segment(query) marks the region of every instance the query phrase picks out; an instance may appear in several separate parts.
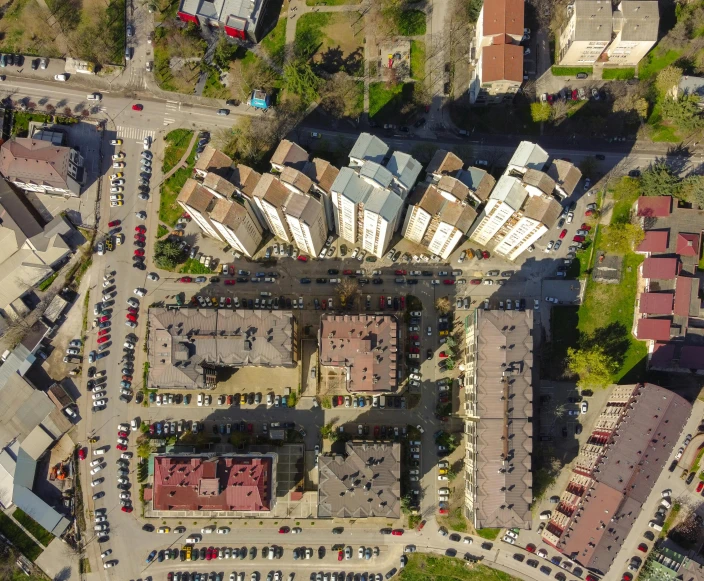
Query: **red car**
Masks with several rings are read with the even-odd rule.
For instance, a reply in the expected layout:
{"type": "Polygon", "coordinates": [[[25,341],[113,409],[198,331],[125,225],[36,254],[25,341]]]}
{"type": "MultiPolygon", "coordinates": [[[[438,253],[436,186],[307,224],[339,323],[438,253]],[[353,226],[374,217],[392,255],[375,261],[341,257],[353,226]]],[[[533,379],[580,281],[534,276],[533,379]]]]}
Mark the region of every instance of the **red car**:
{"type": "Polygon", "coordinates": [[[406,297],[402,296],[400,298],[400,307],[402,310],[405,309],[405,298],[406,297]]]}
{"type": "Polygon", "coordinates": [[[580,227],[580,229],[588,231],[589,231],[593,228],[591,226],[585,223],[582,223],[580,227]]]}
{"type": "Polygon", "coordinates": [[[633,575],[632,574],[628,572],[624,572],[622,576],[622,581],[632,581],[633,577],[633,575]]]}
{"type": "Polygon", "coordinates": [[[99,336],[104,336],[109,334],[110,330],[108,329],[100,329],[98,333],[99,336]]]}
{"type": "Polygon", "coordinates": [[[131,382],[133,378],[129,375],[123,375],[122,378],[123,381],[127,381],[131,382]]]}
{"type": "Polygon", "coordinates": [[[484,259],[489,259],[490,257],[490,253],[486,250],[482,252],[483,258],[484,259]]]}
{"type": "Polygon", "coordinates": [[[117,450],[122,451],[127,451],[127,447],[125,445],[121,444],[117,444],[116,447],[117,450]]]}
{"type": "Polygon", "coordinates": [[[127,320],[134,322],[138,321],[137,320],[137,318],[135,315],[131,314],[127,314],[126,316],[127,320]]]}
{"type": "Polygon", "coordinates": [[[146,227],[142,225],[139,225],[135,227],[135,232],[145,233],[146,231],[146,227]]]}
{"type": "Polygon", "coordinates": [[[226,305],[228,308],[231,307],[232,301],[230,297],[227,297],[226,300],[226,305]]]}
{"type": "Polygon", "coordinates": [[[536,551],[536,548],[534,544],[527,544],[526,547],[526,551],[533,553],[536,551]]]}
{"type": "Polygon", "coordinates": [[[186,283],[188,283],[192,282],[192,278],[190,277],[182,277],[179,279],[179,282],[186,283]]]}
{"type": "Polygon", "coordinates": [[[143,257],[145,254],[144,250],[142,249],[135,249],[134,251],[134,255],[137,256],[143,257]]]}
{"type": "Polygon", "coordinates": [[[326,300],[322,300],[321,306],[323,311],[327,309],[327,302],[326,300]]]}
{"type": "Polygon", "coordinates": [[[97,339],[97,343],[100,344],[104,343],[108,341],[109,341],[109,336],[105,335],[106,336],[102,336],[97,339]]]}
{"type": "Polygon", "coordinates": [[[455,281],[454,280],[446,279],[444,281],[443,279],[443,284],[448,285],[454,285],[455,283],[455,281]]]}
{"type": "Polygon", "coordinates": [[[407,273],[407,271],[406,270],[402,270],[398,269],[400,270],[395,270],[395,274],[398,275],[406,275],[407,273]]]}
{"type": "Polygon", "coordinates": [[[107,316],[104,316],[99,319],[100,324],[101,323],[107,322],[111,319],[107,316]]]}
{"type": "Polygon", "coordinates": [[[547,100],[549,104],[552,104],[554,100],[554,98],[552,94],[548,94],[547,96],[547,100]]]}
{"type": "Polygon", "coordinates": [[[423,519],[418,525],[415,529],[419,531],[423,529],[426,523],[425,519],[424,521],[423,519]]]}
{"type": "Polygon", "coordinates": [[[212,548],[208,548],[206,551],[206,560],[211,560],[212,558],[212,553],[213,549],[212,548]]]}
{"type": "Polygon", "coordinates": [[[417,335],[412,335],[409,337],[413,340],[419,340],[419,336],[417,335]]]}
{"type": "Polygon", "coordinates": [[[128,307],[127,310],[129,313],[137,315],[138,313],[138,309],[134,307],[128,307]]]}
{"type": "Polygon", "coordinates": [[[647,552],[648,550],[648,546],[644,543],[642,543],[638,545],[638,550],[643,552],[647,552]]]}
{"type": "Polygon", "coordinates": [[[141,104],[133,104],[132,106],[132,110],[138,111],[142,111],[143,109],[143,105],[141,104]]]}
{"type": "Polygon", "coordinates": [[[578,99],[578,92],[577,90],[573,90],[571,96],[571,97],[573,101],[577,101],[578,99]]]}
{"type": "Polygon", "coordinates": [[[353,271],[348,269],[342,271],[344,275],[349,275],[353,274],[353,271]]]}
{"type": "Polygon", "coordinates": [[[121,510],[126,513],[130,513],[133,511],[133,507],[131,506],[125,506],[121,507],[121,510]]]}
{"type": "Polygon", "coordinates": [[[337,405],[339,406],[343,406],[344,404],[344,400],[343,396],[338,396],[337,399],[337,405]]]}
{"type": "Polygon", "coordinates": [[[378,438],[380,433],[380,429],[379,426],[375,426],[374,429],[374,437],[377,438],[378,438]]]}
{"type": "Polygon", "coordinates": [[[146,241],[146,240],[145,236],[141,233],[136,233],[134,236],[134,240],[137,241],[142,241],[142,242],[146,241]]]}
{"type": "Polygon", "coordinates": [[[567,229],[563,229],[559,235],[560,240],[561,239],[564,239],[567,234],[567,229]]]}
{"type": "Polygon", "coordinates": [[[117,226],[121,224],[121,221],[119,220],[113,220],[108,223],[108,227],[112,228],[117,226]]]}
{"type": "Polygon", "coordinates": [[[379,296],[379,301],[380,309],[384,309],[385,305],[385,300],[383,296],[381,296],[380,298],[379,296]]]}
{"type": "Polygon", "coordinates": [[[443,351],[442,350],[439,354],[439,357],[442,359],[446,358],[449,356],[443,351]]]}
{"type": "Polygon", "coordinates": [[[472,279],[470,282],[470,284],[474,285],[478,285],[482,283],[482,279],[472,279]]]}
{"type": "Polygon", "coordinates": [[[304,262],[306,262],[308,261],[308,257],[304,255],[299,255],[297,258],[297,260],[304,262]]]}
{"type": "Polygon", "coordinates": [[[579,235],[573,237],[573,242],[580,242],[580,243],[584,241],[585,239],[585,237],[583,236],[579,236],[579,235]]]}
{"type": "Polygon", "coordinates": [[[696,491],[698,493],[700,493],[704,487],[704,482],[700,481],[697,486],[696,491]]]}
{"type": "Polygon", "coordinates": [[[438,512],[440,513],[438,514],[447,514],[449,513],[448,509],[442,508],[440,508],[438,512]]]}
{"type": "Polygon", "coordinates": [[[79,459],[84,460],[86,457],[86,449],[84,448],[79,448],[78,453],[78,455],[79,459]]]}
{"type": "Polygon", "coordinates": [[[395,536],[402,536],[404,532],[404,530],[402,529],[394,529],[391,534],[395,536]]]}
{"type": "Polygon", "coordinates": [[[594,212],[591,210],[587,210],[584,215],[588,217],[589,216],[593,215],[594,212]]]}
{"type": "Polygon", "coordinates": [[[598,579],[597,578],[590,574],[588,574],[585,579],[585,581],[598,581],[598,579]]]}
{"type": "Polygon", "coordinates": [[[247,432],[252,433],[253,431],[253,425],[252,423],[248,423],[247,426],[247,432]]]}
{"type": "Polygon", "coordinates": [[[127,432],[123,431],[118,431],[117,433],[120,438],[128,438],[129,436],[129,434],[127,432]]]}
{"type": "Polygon", "coordinates": [[[342,561],[343,559],[343,552],[344,551],[340,550],[338,552],[338,561],[342,561]]]}
{"type": "Polygon", "coordinates": [[[285,526],[282,527],[281,526],[278,532],[280,533],[278,534],[286,534],[290,532],[290,528],[285,526]]]}
{"type": "Polygon", "coordinates": [[[411,347],[410,350],[411,353],[420,353],[420,349],[417,347],[411,347]]]}
{"type": "Polygon", "coordinates": [[[234,285],[236,282],[236,280],[234,279],[226,279],[224,282],[225,285],[234,285]]]}

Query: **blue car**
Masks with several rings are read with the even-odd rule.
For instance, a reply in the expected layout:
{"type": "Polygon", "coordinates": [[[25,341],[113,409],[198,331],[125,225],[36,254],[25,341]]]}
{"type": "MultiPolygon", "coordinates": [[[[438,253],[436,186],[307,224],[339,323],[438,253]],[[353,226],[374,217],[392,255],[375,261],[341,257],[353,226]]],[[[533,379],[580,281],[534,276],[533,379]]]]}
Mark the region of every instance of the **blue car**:
{"type": "Polygon", "coordinates": [[[157,435],[161,435],[162,433],[162,424],[161,422],[157,422],[156,425],[156,431],[157,435]]]}
{"type": "Polygon", "coordinates": [[[131,387],[131,383],[127,381],[121,381],[120,386],[126,389],[130,389],[131,387]]]}
{"type": "Polygon", "coordinates": [[[311,280],[310,278],[301,278],[300,281],[301,284],[310,284],[311,280]]]}
{"type": "Polygon", "coordinates": [[[146,560],[147,565],[148,564],[152,562],[156,556],[157,554],[157,550],[153,550],[149,555],[146,560]]]}
{"type": "Polygon", "coordinates": [[[359,401],[359,407],[361,408],[365,407],[365,399],[362,397],[360,397],[358,401],[359,401]]]}

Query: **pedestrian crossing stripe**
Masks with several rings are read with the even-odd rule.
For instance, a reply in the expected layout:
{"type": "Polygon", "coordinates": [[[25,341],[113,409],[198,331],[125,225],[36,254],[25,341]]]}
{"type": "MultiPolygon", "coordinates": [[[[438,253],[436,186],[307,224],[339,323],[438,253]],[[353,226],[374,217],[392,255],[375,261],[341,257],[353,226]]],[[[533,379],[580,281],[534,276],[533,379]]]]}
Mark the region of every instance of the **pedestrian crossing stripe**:
{"type": "Polygon", "coordinates": [[[142,140],[148,136],[153,138],[157,131],[133,127],[129,127],[117,126],[117,130],[118,138],[142,140]]]}

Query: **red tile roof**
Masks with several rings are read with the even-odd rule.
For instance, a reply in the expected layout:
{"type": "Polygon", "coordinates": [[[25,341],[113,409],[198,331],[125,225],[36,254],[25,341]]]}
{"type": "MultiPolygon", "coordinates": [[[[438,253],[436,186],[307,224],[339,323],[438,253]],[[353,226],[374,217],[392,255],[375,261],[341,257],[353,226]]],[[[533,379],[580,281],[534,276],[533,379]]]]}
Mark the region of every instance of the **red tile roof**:
{"type": "Polygon", "coordinates": [[[692,278],[678,276],[676,279],[675,290],[674,311],[676,315],[685,316],[689,315],[692,290],[692,278]]]}
{"type": "Polygon", "coordinates": [[[156,456],[154,463],[154,482],[153,505],[154,510],[225,511],[269,511],[271,507],[273,469],[273,459],[269,456],[251,456],[244,455],[211,458],[207,456],[156,456]]]}
{"type": "Polygon", "coordinates": [[[704,346],[685,345],[681,347],[680,352],[679,367],[687,369],[704,369],[704,346]]]}
{"type": "Polygon", "coordinates": [[[516,36],[523,36],[524,28],[524,0],[493,0],[490,2],[484,2],[483,15],[483,32],[485,36],[490,36],[498,34],[508,34],[516,36]]]}
{"type": "Polygon", "coordinates": [[[670,335],[671,319],[642,318],[638,320],[636,335],[639,340],[670,341],[670,335]]]}
{"type": "Polygon", "coordinates": [[[640,297],[640,311],[642,314],[665,315],[670,315],[673,311],[673,300],[674,298],[672,293],[657,293],[643,292],[640,297]]]}
{"type": "Polygon", "coordinates": [[[484,47],[482,59],[482,83],[504,80],[519,82],[523,82],[523,47],[519,45],[507,44],[494,44],[484,47]]]}
{"type": "Polygon", "coordinates": [[[666,252],[668,247],[669,230],[649,230],[645,232],[645,236],[643,240],[639,245],[636,252],[662,253],[666,252]]]}
{"type": "Polygon", "coordinates": [[[698,234],[684,233],[679,233],[676,242],[676,253],[681,256],[690,256],[699,257],[700,238],[698,234]]]}
{"type": "Polygon", "coordinates": [[[644,260],[642,274],[644,278],[655,279],[661,280],[674,278],[679,273],[679,263],[677,258],[648,257],[644,260]]]}
{"type": "Polygon", "coordinates": [[[674,356],[676,347],[674,343],[661,343],[659,342],[655,344],[650,360],[651,367],[670,367],[674,356]]]}
{"type": "Polygon", "coordinates": [[[672,198],[669,196],[657,196],[653,197],[649,196],[640,196],[637,202],[637,215],[643,217],[662,217],[669,216],[671,212],[672,202],[672,198]]]}

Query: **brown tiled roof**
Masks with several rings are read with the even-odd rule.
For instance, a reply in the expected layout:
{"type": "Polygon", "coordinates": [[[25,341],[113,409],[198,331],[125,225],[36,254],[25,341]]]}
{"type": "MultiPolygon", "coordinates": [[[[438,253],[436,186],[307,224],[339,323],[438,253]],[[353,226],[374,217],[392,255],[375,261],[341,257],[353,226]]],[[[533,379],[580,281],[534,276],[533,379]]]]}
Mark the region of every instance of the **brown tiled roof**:
{"type": "Polygon", "coordinates": [[[446,201],[439,217],[441,221],[451,225],[458,229],[465,235],[477,216],[477,212],[468,204],[462,204],[446,201]]]}
{"type": "Polygon", "coordinates": [[[671,292],[664,292],[660,293],[650,292],[645,292],[640,295],[640,313],[644,314],[661,315],[671,315],[673,311],[673,305],[674,297],[671,292]]]}
{"type": "Polygon", "coordinates": [[[203,180],[203,186],[204,186],[215,191],[219,194],[227,198],[231,197],[235,191],[235,187],[231,182],[219,175],[212,172],[209,172],[203,180]]]}
{"type": "Polygon", "coordinates": [[[345,456],[337,455],[319,455],[318,516],[326,518],[365,518],[370,517],[399,518],[401,513],[400,480],[401,456],[401,445],[397,442],[345,442],[345,456]]]}
{"type": "Polygon", "coordinates": [[[646,230],[644,239],[637,248],[637,252],[662,253],[666,252],[668,247],[669,230],[646,230]]]}
{"type": "Polygon", "coordinates": [[[272,457],[267,455],[258,456],[252,455],[218,456],[213,458],[209,454],[201,456],[155,456],[154,463],[153,509],[163,511],[241,511],[254,512],[269,511],[271,507],[272,489],[274,470],[272,457]]]}
{"type": "Polygon", "coordinates": [[[294,167],[301,170],[308,160],[308,153],[301,147],[297,144],[285,139],[279,143],[279,144],[271,159],[271,163],[275,165],[294,167]]]}
{"type": "Polygon", "coordinates": [[[16,138],[5,142],[0,148],[0,173],[10,181],[16,181],[29,182],[68,190],[68,172],[70,147],[57,146],[48,141],[36,140],[29,138],[16,138]]]}
{"type": "Polygon", "coordinates": [[[207,145],[199,157],[199,158],[195,164],[195,169],[200,171],[217,173],[224,176],[228,173],[233,162],[232,159],[220,151],[209,145],[207,145]]]}
{"type": "Polygon", "coordinates": [[[434,185],[424,184],[419,184],[413,191],[410,203],[413,205],[418,205],[432,216],[437,215],[443,207],[445,200],[434,185]]]}
{"type": "Polygon", "coordinates": [[[523,176],[523,183],[534,186],[545,194],[548,195],[552,194],[555,188],[555,181],[544,172],[533,169],[528,169],[523,176]]]}
{"type": "Polygon", "coordinates": [[[300,171],[290,167],[285,167],[281,173],[279,178],[281,182],[289,184],[301,192],[306,194],[311,188],[313,183],[310,177],[300,171]]]}
{"type": "Polygon", "coordinates": [[[333,183],[339,173],[339,169],[325,160],[318,158],[314,158],[313,161],[306,164],[304,171],[321,189],[328,193],[329,193],[333,183]]]}
{"type": "Polygon", "coordinates": [[[687,233],[678,233],[676,241],[676,253],[681,256],[691,256],[699,258],[700,240],[699,234],[687,233]]]}
{"type": "Polygon", "coordinates": [[[466,171],[473,175],[478,172],[483,172],[483,175],[478,185],[474,191],[475,196],[483,202],[488,199],[496,183],[496,179],[492,175],[485,171],[474,167],[469,167],[466,171]]]}
{"type": "Polygon", "coordinates": [[[487,83],[505,80],[521,83],[523,80],[523,49],[520,45],[506,44],[494,44],[483,48],[482,65],[482,83],[487,83]]]}
{"type": "Polygon", "coordinates": [[[327,314],[322,316],[319,343],[320,365],[347,368],[347,391],[352,392],[382,392],[397,391],[397,370],[402,355],[399,351],[398,322],[395,317],[388,315],[335,315],[327,314]]]}
{"type": "Polygon", "coordinates": [[[665,280],[668,279],[673,279],[679,271],[679,262],[677,258],[649,257],[644,260],[642,268],[642,274],[644,278],[665,280]]]}
{"type": "Polygon", "coordinates": [[[672,197],[668,196],[642,196],[638,198],[637,205],[637,215],[643,217],[664,217],[670,215],[672,206],[672,197]]]}
{"type": "Polygon", "coordinates": [[[524,28],[524,0],[492,0],[488,2],[484,2],[483,25],[483,32],[485,36],[490,36],[500,34],[508,34],[516,36],[523,36],[524,28]]]}
{"type": "Polygon", "coordinates": [[[570,162],[564,160],[556,159],[552,163],[548,169],[548,174],[565,192],[570,197],[582,176],[582,174],[580,170],[570,162]]]}
{"type": "Polygon", "coordinates": [[[211,203],[215,198],[214,195],[193,179],[189,178],[179,194],[177,201],[180,202],[201,213],[205,213],[211,203]]]}
{"type": "Polygon", "coordinates": [[[672,321],[669,319],[642,318],[637,321],[636,337],[640,340],[670,341],[671,336],[671,332],[670,332],[672,321]]]}
{"type": "Polygon", "coordinates": [[[237,225],[244,220],[247,214],[247,209],[238,203],[228,200],[220,199],[215,203],[215,207],[210,211],[210,218],[215,221],[223,224],[236,231],[237,225]]]}
{"type": "Polygon", "coordinates": [[[533,402],[533,311],[477,310],[475,314],[475,369],[477,453],[475,468],[476,478],[475,502],[476,512],[475,519],[477,527],[508,527],[531,528],[532,474],[531,457],[533,437],[532,430],[533,402]],[[511,468],[507,470],[507,458],[511,468]]]}
{"type": "Polygon", "coordinates": [[[437,185],[438,190],[444,191],[454,196],[457,200],[461,202],[465,201],[469,193],[469,188],[464,183],[453,177],[444,174],[440,179],[437,185]]]}
{"type": "Polygon", "coordinates": [[[255,188],[262,175],[246,165],[239,164],[233,168],[230,178],[233,184],[247,196],[251,198],[255,188]]]}
{"type": "Polygon", "coordinates": [[[524,215],[540,222],[550,228],[555,224],[562,211],[562,207],[559,202],[553,198],[548,196],[531,196],[526,203],[524,211],[524,215]]]}
{"type": "Polygon", "coordinates": [[[463,168],[463,162],[456,154],[443,150],[437,150],[426,168],[426,173],[440,175],[452,175],[463,168]]]}
{"type": "Polygon", "coordinates": [[[276,208],[280,208],[284,204],[291,192],[273,175],[267,173],[262,176],[254,190],[253,196],[265,200],[276,208]]]}
{"type": "Polygon", "coordinates": [[[674,311],[676,315],[688,317],[690,313],[690,306],[692,294],[692,286],[694,281],[698,286],[698,279],[694,279],[689,277],[677,276],[675,284],[674,311]]]}

